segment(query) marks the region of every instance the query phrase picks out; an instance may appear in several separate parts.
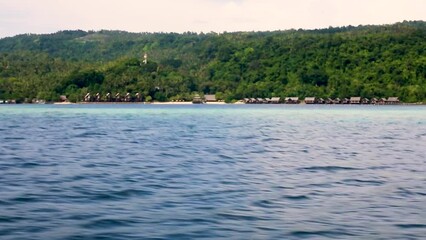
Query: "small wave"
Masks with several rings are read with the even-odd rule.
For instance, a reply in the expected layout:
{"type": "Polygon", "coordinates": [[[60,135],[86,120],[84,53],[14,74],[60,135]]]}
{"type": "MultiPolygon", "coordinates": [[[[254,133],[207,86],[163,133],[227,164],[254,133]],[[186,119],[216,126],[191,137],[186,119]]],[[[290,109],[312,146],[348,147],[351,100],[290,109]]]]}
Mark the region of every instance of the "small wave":
{"type": "Polygon", "coordinates": [[[133,197],[140,196],[148,196],[153,194],[153,192],[144,190],[127,189],[121,191],[111,192],[93,193],[89,193],[89,198],[93,200],[122,200],[133,197]]]}
{"type": "Polygon", "coordinates": [[[41,166],[41,164],[33,162],[27,162],[20,164],[20,167],[23,168],[33,168],[41,166]]]}
{"type": "Polygon", "coordinates": [[[257,201],[253,203],[253,205],[258,207],[269,208],[273,207],[274,203],[274,202],[267,200],[259,200],[261,201],[257,201]]]}
{"type": "Polygon", "coordinates": [[[275,138],[265,138],[261,140],[263,141],[261,142],[271,142],[280,141],[283,139],[275,138]]]}
{"type": "Polygon", "coordinates": [[[0,223],[15,223],[21,221],[26,220],[26,218],[17,216],[0,216],[0,223]]]}
{"type": "Polygon", "coordinates": [[[297,201],[302,200],[306,200],[311,199],[308,196],[304,195],[295,195],[291,196],[284,196],[284,198],[291,200],[297,201]]]}
{"type": "Polygon", "coordinates": [[[160,157],[165,158],[170,158],[174,159],[184,157],[183,155],[179,154],[167,153],[163,152],[157,155],[160,157]]]}
{"type": "Polygon", "coordinates": [[[289,234],[295,237],[315,237],[313,236],[317,237],[319,236],[326,237],[335,238],[338,236],[354,236],[356,235],[346,232],[342,231],[328,230],[314,230],[310,231],[306,230],[307,231],[302,230],[300,231],[293,231],[289,234]]]}
{"type": "Polygon", "coordinates": [[[419,192],[410,190],[403,188],[398,188],[398,191],[397,191],[400,195],[407,196],[411,196],[415,195],[422,196],[426,196],[426,193],[424,192],[419,192]]]}
{"type": "Polygon", "coordinates": [[[29,196],[19,196],[21,197],[17,197],[10,200],[11,202],[16,203],[30,203],[37,202],[39,199],[35,197],[29,196]]]}
{"type": "Polygon", "coordinates": [[[405,229],[418,228],[426,228],[426,224],[396,224],[395,226],[405,229]]]}
{"type": "Polygon", "coordinates": [[[78,138],[87,138],[101,136],[107,136],[107,134],[99,132],[86,132],[84,133],[78,134],[73,137],[78,138]]]}
{"type": "Polygon", "coordinates": [[[379,170],[388,169],[391,167],[389,166],[374,166],[372,167],[367,168],[370,170],[379,170]]]}
{"type": "Polygon", "coordinates": [[[358,168],[349,167],[335,166],[314,166],[312,167],[308,167],[300,168],[297,170],[315,171],[325,171],[329,172],[342,171],[362,170],[363,169],[358,168]]]}
{"type": "Polygon", "coordinates": [[[262,218],[254,216],[246,215],[236,214],[224,213],[221,213],[217,214],[218,217],[229,220],[247,221],[256,221],[263,220],[262,218]]]}
{"type": "Polygon", "coordinates": [[[89,223],[83,224],[83,226],[82,227],[90,229],[96,228],[100,228],[104,229],[113,227],[117,227],[130,226],[135,223],[137,223],[135,221],[120,219],[97,219],[99,220],[90,221],[89,223]]]}
{"type": "Polygon", "coordinates": [[[346,179],[342,181],[345,183],[347,183],[357,185],[368,185],[377,186],[382,185],[386,182],[377,180],[372,180],[354,179],[346,179]]]}
{"type": "Polygon", "coordinates": [[[7,140],[5,141],[12,140],[24,140],[27,138],[21,137],[6,137],[2,140],[7,140]]]}
{"type": "Polygon", "coordinates": [[[230,156],[222,154],[219,154],[218,156],[220,159],[233,160],[234,158],[230,156]]]}

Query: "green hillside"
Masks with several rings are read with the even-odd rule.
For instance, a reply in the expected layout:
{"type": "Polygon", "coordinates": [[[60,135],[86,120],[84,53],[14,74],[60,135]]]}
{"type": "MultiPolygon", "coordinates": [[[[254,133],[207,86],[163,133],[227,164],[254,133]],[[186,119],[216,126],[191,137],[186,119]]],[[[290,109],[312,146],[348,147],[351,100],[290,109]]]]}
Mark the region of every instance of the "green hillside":
{"type": "Polygon", "coordinates": [[[131,33],[119,31],[101,31],[97,32],[67,31],[44,35],[22,35],[0,39],[0,99],[37,99],[57,100],[60,95],[66,95],[73,101],[81,100],[86,93],[142,93],[143,99],[163,101],[179,99],[191,99],[194,93],[205,94],[214,93],[220,98],[230,101],[247,97],[297,96],[302,98],[306,96],[341,98],[359,95],[366,98],[398,96],[404,102],[417,102],[426,101],[426,21],[396,23],[392,25],[332,28],[317,30],[293,30],[268,32],[206,33],[131,33]],[[142,63],[145,52],[148,56],[147,64],[142,63]]]}

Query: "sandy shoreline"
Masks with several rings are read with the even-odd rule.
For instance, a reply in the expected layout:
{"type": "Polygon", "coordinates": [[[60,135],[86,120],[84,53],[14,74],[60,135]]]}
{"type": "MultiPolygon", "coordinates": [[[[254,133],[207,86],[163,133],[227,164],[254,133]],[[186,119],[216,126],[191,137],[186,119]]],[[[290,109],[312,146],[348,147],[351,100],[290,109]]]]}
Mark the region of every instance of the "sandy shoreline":
{"type": "MultiPolygon", "coordinates": [[[[191,105],[194,103],[190,102],[86,102],[68,103],[64,103],[56,102],[53,104],[65,104],[63,105],[70,104],[138,104],[157,105],[191,105]]],[[[224,102],[208,102],[202,104],[213,105],[219,105],[228,104],[224,102]]]]}
{"type": "MultiPolygon", "coordinates": [[[[115,105],[135,104],[158,105],[192,105],[193,103],[188,101],[186,102],[79,102],[75,103],[71,102],[60,102],[46,103],[47,104],[64,105],[81,104],[96,105],[117,104],[115,105]]],[[[308,104],[311,105],[328,105],[326,106],[333,105],[339,106],[344,105],[352,105],[356,106],[358,105],[385,106],[426,106],[426,103],[402,103],[394,105],[368,104],[308,104]]],[[[197,105],[230,105],[237,104],[235,105],[243,104],[247,104],[243,102],[228,103],[222,102],[206,102],[208,103],[198,104],[194,104],[197,105]]],[[[278,104],[248,104],[251,105],[306,105],[304,104],[306,103],[302,102],[298,104],[286,104],[282,103],[278,104]]]]}

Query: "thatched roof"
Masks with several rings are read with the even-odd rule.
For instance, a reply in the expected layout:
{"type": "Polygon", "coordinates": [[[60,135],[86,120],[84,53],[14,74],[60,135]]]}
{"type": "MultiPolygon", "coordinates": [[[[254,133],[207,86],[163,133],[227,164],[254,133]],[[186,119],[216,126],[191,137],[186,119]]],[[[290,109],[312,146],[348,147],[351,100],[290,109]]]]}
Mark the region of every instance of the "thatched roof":
{"type": "Polygon", "coordinates": [[[286,96],[285,101],[298,101],[299,99],[299,97],[287,97],[286,96]]]}

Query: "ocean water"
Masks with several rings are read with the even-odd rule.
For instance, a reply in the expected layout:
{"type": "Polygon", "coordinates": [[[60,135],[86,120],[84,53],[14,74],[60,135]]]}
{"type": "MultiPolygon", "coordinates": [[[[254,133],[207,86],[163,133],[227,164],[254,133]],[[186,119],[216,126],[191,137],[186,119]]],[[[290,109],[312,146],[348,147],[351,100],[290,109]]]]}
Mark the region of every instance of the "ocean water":
{"type": "Polygon", "coordinates": [[[9,106],[0,105],[0,239],[341,239],[426,239],[426,106],[378,106],[200,105],[25,105],[9,106]]]}

